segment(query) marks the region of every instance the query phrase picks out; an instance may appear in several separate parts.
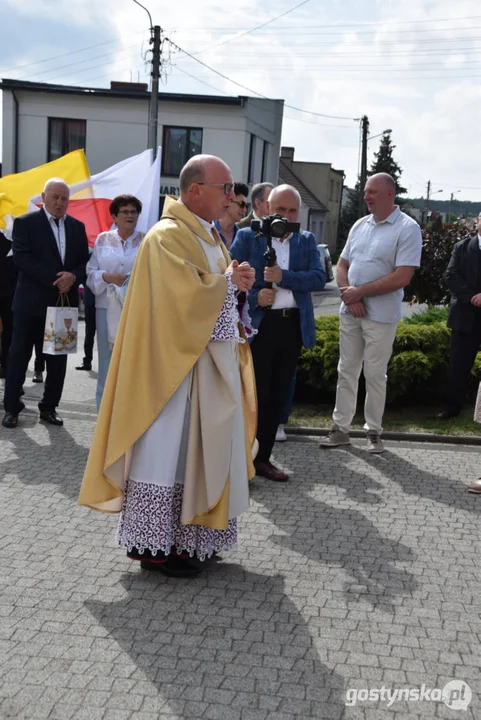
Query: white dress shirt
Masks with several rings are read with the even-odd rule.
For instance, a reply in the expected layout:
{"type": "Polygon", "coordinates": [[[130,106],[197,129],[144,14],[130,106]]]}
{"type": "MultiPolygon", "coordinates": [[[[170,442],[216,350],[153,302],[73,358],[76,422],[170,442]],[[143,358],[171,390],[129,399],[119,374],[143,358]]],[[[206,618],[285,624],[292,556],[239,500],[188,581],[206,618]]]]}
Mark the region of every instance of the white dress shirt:
{"type": "Polygon", "coordinates": [[[481,251],[481,236],[479,233],[478,235],[478,244],[481,251]]]}
{"type": "Polygon", "coordinates": [[[95,295],[95,302],[96,308],[106,309],[108,305],[107,283],[103,279],[103,273],[118,273],[127,274],[131,273],[137,252],[145,234],[135,230],[126,241],[122,241],[116,229],[102,233],[98,236],[87,266],[87,285],[95,295]]]}
{"type": "MultiPolygon", "coordinates": [[[[289,270],[290,248],[290,240],[293,234],[289,234],[281,243],[281,240],[277,238],[272,237],[272,246],[276,253],[277,259],[277,263],[282,270],[289,270]]],[[[271,307],[271,309],[275,309],[294,308],[298,307],[292,291],[280,287],[275,283],[272,284],[277,290],[274,302],[271,307]]]]}
{"type": "Polygon", "coordinates": [[[59,220],[57,225],[55,216],[51,215],[44,206],[43,208],[50,225],[55,238],[61,259],[62,263],[64,263],[65,259],[66,242],[65,227],[65,216],[62,216],[59,220]]]}

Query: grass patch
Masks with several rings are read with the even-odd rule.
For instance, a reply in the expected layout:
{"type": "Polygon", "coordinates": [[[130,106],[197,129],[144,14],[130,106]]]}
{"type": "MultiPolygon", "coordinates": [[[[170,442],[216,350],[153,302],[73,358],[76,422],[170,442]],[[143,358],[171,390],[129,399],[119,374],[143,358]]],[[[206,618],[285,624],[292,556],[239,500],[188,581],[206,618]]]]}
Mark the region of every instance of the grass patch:
{"type": "MultiPolygon", "coordinates": [[[[481,435],[481,426],[473,420],[474,407],[466,407],[458,417],[445,421],[436,421],[435,416],[439,410],[433,407],[403,407],[401,408],[387,408],[383,420],[383,430],[414,433],[429,433],[443,435],[481,435]]],[[[311,405],[296,403],[290,416],[288,426],[297,427],[330,428],[332,424],[332,408],[322,405],[311,405]]],[[[354,418],[353,429],[362,429],[364,422],[362,414],[358,412],[354,418]]]]}

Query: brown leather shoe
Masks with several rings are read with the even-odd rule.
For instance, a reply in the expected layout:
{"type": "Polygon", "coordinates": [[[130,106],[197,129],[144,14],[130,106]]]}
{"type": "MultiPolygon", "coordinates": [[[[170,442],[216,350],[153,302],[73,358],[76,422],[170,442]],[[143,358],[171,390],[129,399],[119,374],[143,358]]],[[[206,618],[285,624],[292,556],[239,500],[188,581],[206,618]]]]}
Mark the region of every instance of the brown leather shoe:
{"type": "Polygon", "coordinates": [[[289,476],[281,471],[277,468],[270,462],[255,462],[254,465],[255,465],[256,475],[263,477],[270,480],[280,482],[285,482],[289,480],[289,476]]]}

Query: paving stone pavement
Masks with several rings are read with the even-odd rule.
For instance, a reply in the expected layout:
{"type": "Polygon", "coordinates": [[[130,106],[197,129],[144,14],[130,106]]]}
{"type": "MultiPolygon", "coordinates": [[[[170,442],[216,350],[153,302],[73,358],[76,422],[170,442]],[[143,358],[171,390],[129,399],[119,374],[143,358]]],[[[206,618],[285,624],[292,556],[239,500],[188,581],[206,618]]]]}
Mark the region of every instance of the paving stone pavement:
{"type": "Polygon", "coordinates": [[[55,720],[152,720],[193,718],[245,720],[432,718],[481,719],[480,498],[465,492],[471,478],[479,476],[480,452],[478,448],[391,442],[382,456],[369,456],[357,440],[349,449],[321,450],[315,438],[299,438],[275,447],[276,459],[293,475],[288,485],[253,480],[251,510],[241,518],[239,551],[226,554],[193,581],[170,579],[143,572],[115,545],[116,518],[78,507],[76,499],[95,422],[95,374],[75,372],[81,356],[69,358],[69,369],[61,412],[66,424],[60,429],[39,424],[35,401],[42,389],[26,381],[27,408],[16,431],[0,429],[0,584],[0,718],[55,720]],[[366,701],[366,691],[443,687],[453,679],[469,684],[473,697],[466,711],[448,708],[439,698],[420,701],[366,701]]]}

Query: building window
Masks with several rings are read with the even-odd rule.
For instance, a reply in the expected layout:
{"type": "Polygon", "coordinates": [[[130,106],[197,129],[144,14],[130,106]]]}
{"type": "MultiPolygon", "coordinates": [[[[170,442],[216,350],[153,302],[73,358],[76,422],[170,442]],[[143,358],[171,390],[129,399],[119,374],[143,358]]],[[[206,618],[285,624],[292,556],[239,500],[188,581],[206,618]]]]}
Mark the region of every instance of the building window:
{"type": "Polygon", "coordinates": [[[202,128],[195,128],[164,126],[163,133],[162,158],[162,176],[171,177],[179,177],[181,171],[186,162],[192,157],[202,152],[202,128]]]}
{"type": "Polygon", "coordinates": [[[268,152],[268,142],[264,141],[263,144],[262,164],[261,173],[261,182],[264,182],[266,179],[267,170],[268,152]]]}
{"type": "Polygon", "coordinates": [[[253,182],[254,167],[255,161],[255,144],[256,146],[255,139],[256,141],[255,135],[251,134],[250,137],[249,158],[248,167],[248,176],[247,180],[248,184],[252,184],[253,182]]]}
{"type": "Polygon", "coordinates": [[[47,161],[52,161],[72,151],[86,148],[86,121],[61,118],[48,118],[48,156],[47,161]]]}

